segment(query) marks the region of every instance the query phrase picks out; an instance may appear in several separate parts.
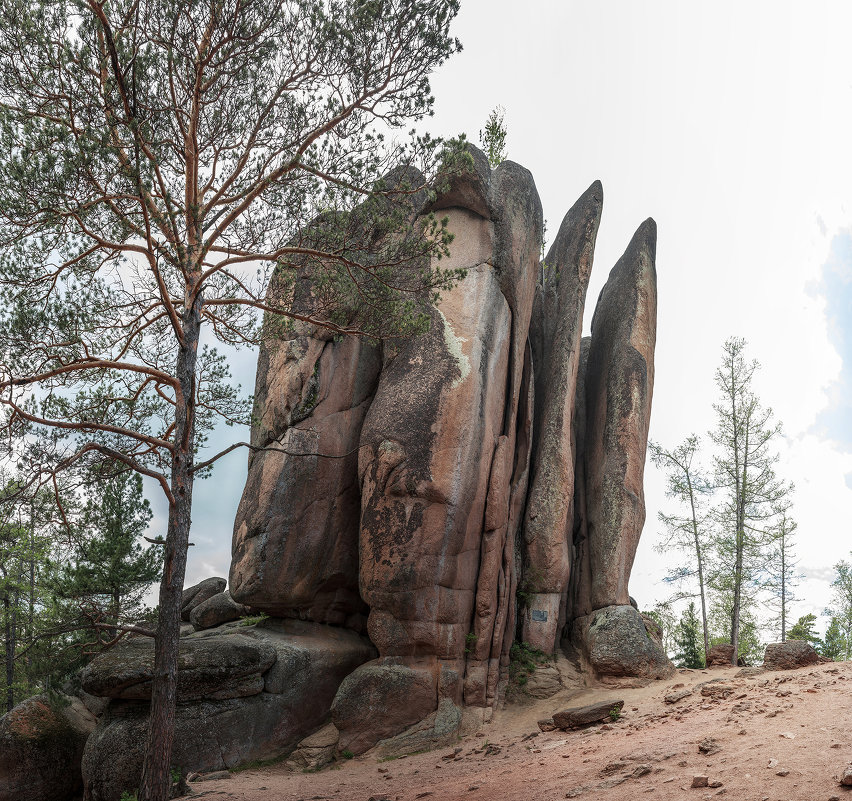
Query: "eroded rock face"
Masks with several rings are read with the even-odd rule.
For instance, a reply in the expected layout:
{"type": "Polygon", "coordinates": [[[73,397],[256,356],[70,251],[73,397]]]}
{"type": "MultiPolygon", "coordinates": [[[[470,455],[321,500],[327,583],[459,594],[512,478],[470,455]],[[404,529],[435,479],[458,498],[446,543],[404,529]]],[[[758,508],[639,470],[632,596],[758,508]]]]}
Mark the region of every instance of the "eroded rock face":
{"type": "Polygon", "coordinates": [[[0,801],[65,801],[77,795],[82,788],[81,761],[86,740],[95,727],[95,718],[77,698],[67,697],[49,699],[45,696],[36,696],[23,702],[0,718],[0,801]]]}
{"type": "MultiPolygon", "coordinates": [[[[378,346],[344,338],[338,341],[320,328],[300,323],[263,345],[258,366],[254,444],[270,449],[254,454],[235,526],[231,587],[234,601],[281,616],[325,621],[360,631],[365,626],[379,658],[356,669],[341,685],[332,711],[340,748],[360,752],[382,741],[443,735],[456,709],[494,706],[500,698],[516,633],[533,646],[552,653],[567,623],[600,675],[666,675],[670,665],[630,604],[627,584],[644,518],[642,483],[652,392],[656,316],[655,225],[645,222],[612,272],[598,302],[590,339],[581,340],[583,314],[602,202],[602,187],[596,181],[568,212],[543,266],[539,263],[542,228],[541,206],[531,175],[510,161],[491,171],[484,154],[471,147],[473,169],[453,179],[426,210],[445,215],[455,238],[443,269],[463,268],[468,274],[429,311],[431,326],[423,335],[378,346]]],[[[311,311],[312,271],[306,267],[289,290],[295,312],[311,311]]],[[[287,675],[299,665],[283,666],[281,654],[272,673],[287,675]]]]}
{"type": "Polygon", "coordinates": [[[235,603],[227,590],[211,597],[194,607],[190,614],[190,622],[195,630],[212,628],[228,622],[237,620],[241,617],[251,613],[249,607],[235,603]]]}
{"type": "Polygon", "coordinates": [[[181,615],[181,620],[188,622],[191,614],[194,608],[216,595],[224,591],[227,583],[225,578],[218,577],[213,577],[205,579],[192,587],[184,589],[182,594],[181,615]]]}
{"type": "Polygon", "coordinates": [[[603,195],[601,183],[596,181],[569,211],[543,264],[530,334],[535,370],[535,429],[530,482],[524,522],[525,564],[533,583],[524,618],[523,640],[548,653],[554,652],[560,624],[565,622],[565,600],[572,562],[576,446],[572,429],[575,412],[575,394],[581,350],[581,337],[586,291],[591,273],[596,235],[600,221],[603,195]]]}
{"type": "Polygon", "coordinates": [[[598,301],[592,323],[592,336],[585,379],[586,391],[585,476],[592,609],[629,604],[628,581],[645,518],[643,479],[653,387],[657,297],[655,260],[656,225],[650,218],[640,226],[624,254],[613,269],[598,301]]]}
{"type": "MultiPolygon", "coordinates": [[[[235,601],[272,614],[364,629],[366,607],[358,589],[358,532],[360,493],[357,465],[361,428],[375,392],[382,363],[381,349],[375,343],[354,337],[337,337],[331,330],[299,320],[283,331],[279,322],[267,320],[258,360],[252,445],[267,448],[250,456],[248,478],[235,520],[229,588],[235,601]]],[[[284,273],[274,277],[268,292],[280,302],[288,300],[295,315],[324,317],[322,290],[315,275],[319,266],[308,262],[299,269],[294,285],[287,284],[284,273]]],[[[404,180],[417,187],[424,178],[417,170],[399,170],[386,177],[390,185],[404,180]]],[[[407,195],[407,213],[413,217],[422,210],[426,193],[407,195]]],[[[371,236],[369,231],[353,232],[352,242],[371,236]]],[[[358,228],[358,209],[350,217],[349,225],[358,228]]],[[[351,310],[352,323],[357,329],[358,309],[351,310]]]]}
{"type": "Polygon", "coordinates": [[[360,587],[370,610],[368,632],[383,658],[400,658],[431,674],[430,712],[436,709],[439,697],[481,706],[496,699],[501,667],[506,667],[514,622],[514,543],[526,488],[531,410],[531,373],[526,340],[533,300],[542,223],[540,203],[529,172],[507,161],[484,180],[482,171],[460,191],[451,186],[449,194],[468,205],[444,210],[455,238],[447,268],[466,268],[468,276],[440,298],[429,332],[387,351],[376,394],[363,425],[359,469],[361,481],[360,587]]]}

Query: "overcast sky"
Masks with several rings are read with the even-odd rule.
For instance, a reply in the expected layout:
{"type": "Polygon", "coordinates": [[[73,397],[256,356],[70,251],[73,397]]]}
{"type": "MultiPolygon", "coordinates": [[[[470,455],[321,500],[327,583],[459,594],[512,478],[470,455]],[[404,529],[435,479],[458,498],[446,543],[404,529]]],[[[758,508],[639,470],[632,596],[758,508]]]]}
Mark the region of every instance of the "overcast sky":
{"type": "MultiPolygon", "coordinates": [[[[491,109],[504,106],[509,158],[532,170],[552,236],[566,211],[595,178],[604,182],[604,209],[587,303],[587,328],[599,290],[638,225],[649,215],[658,221],[658,332],[651,437],[671,448],[690,433],[705,434],[713,424],[714,375],[725,339],[735,334],[748,339],[750,355],[762,363],[756,390],[785,426],[778,474],[794,482],[800,568],[806,574],[792,618],[811,611],[819,615],[829,601],[832,564],[849,555],[852,511],[852,145],[852,4],[845,2],[712,2],[657,1],[463,0],[455,31],[465,49],[433,77],[436,111],[428,130],[448,137],[464,131],[474,143],[491,109]]],[[[245,475],[246,456],[240,452],[223,461],[214,476],[196,487],[188,584],[211,574],[227,575],[233,517],[245,475]]],[[[672,591],[660,582],[667,562],[652,550],[659,537],[658,510],[672,508],[663,496],[662,476],[649,464],[646,470],[647,520],[631,583],[631,592],[646,609],[672,591]]],[[[249,389],[253,386],[254,353],[235,363],[235,372],[249,389]]]]}

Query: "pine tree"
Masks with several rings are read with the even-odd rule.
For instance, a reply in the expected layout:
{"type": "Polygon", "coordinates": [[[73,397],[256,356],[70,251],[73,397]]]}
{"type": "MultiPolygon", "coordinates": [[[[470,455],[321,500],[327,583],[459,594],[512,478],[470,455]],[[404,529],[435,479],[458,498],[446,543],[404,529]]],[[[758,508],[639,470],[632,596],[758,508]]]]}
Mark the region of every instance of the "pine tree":
{"type": "Polygon", "coordinates": [[[696,583],[701,606],[702,635],[705,654],[709,647],[709,631],[707,611],[706,553],[708,544],[708,516],[706,503],[711,487],[696,464],[700,443],[699,438],[692,435],[670,452],[655,442],[648,443],[653,464],[666,472],[666,495],[676,501],[682,508],[682,514],[671,514],[659,513],[659,519],[666,531],[666,535],[655,548],[661,552],[668,552],[673,548],[687,554],[687,563],[674,567],[666,577],[665,581],[680,583],[687,580],[692,588],[690,594],[694,594],[696,583]]]}
{"type": "Polygon", "coordinates": [[[729,640],[734,646],[734,660],[741,651],[739,646],[744,609],[758,594],[767,560],[767,550],[773,539],[771,530],[778,510],[793,487],[777,478],[774,467],[779,458],[772,445],[780,434],[780,424],[772,421],[773,411],[763,406],[753,390],[753,377],[759,366],[756,361],[747,362],[744,355],[746,343],[743,339],[731,338],[724,344],[722,364],[715,374],[721,398],[715,406],[717,425],[710,435],[718,450],[715,460],[715,485],[725,496],[715,511],[717,529],[714,544],[714,567],[710,580],[716,594],[724,596],[723,605],[729,609],[729,640]]]}
{"type": "Polygon", "coordinates": [[[788,640],[803,640],[808,642],[816,648],[821,642],[819,637],[815,630],[816,617],[812,612],[800,617],[796,623],[792,626],[788,634],[788,640]]]}
{"type": "Polygon", "coordinates": [[[124,470],[92,482],[89,497],[83,511],[78,545],[73,564],[58,566],[54,578],[55,594],[65,601],[73,616],[73,607],[88,606],[87,613],[112,627],[105,630],[108,635],[116,635],[118,624],[134,622],[142,612],[142,597],[159,578],[162,568],[159,547],[142,545],[141,538],[153,516],[148,501],[144,498],[142,479],[138,474],[124,470]]]}
{"type": "Polygon", "coordinates": [[[140,801],[166,801],[175,714],[180,601],[186,566],[194,481],[235,445],[207,459],[197,459],[206,434],[217,421],[244,423],[250,415],[248,401],[231,382],[226,359],[205,341],[248,346],[302,320],[342,334],[395,335],[420,331],[430,317],[423,305],[461,276],[441,267],[452,237],[445,220],[414,215],[409,199],[427,200],[435,173],[469,164],[470,156],[424,135],[404,141],[386,136],[421,120],[433,110],[429,73],[461,48],[449,31],[459,0],[216,0],[49,0],[1,0],[0,5],[0,404],[5,412],[4,442],[22,421],[74,436],[61,460],[45,467],[55,473],[82,459],[115,459],[157,483],[169,505],[158,607],[151,709],[140,790],[140,801]],[[291,303],[299,272],[310,268],[314,291],[296,311],[291,303]]]}
{"type": "Polygon", "coordinates": [[[837,620],[845,646],[843,658],[848,661],[852,655],[852,565],[845,560],[841,560],[833,566],[836,574],[831,586],[833,587],[832,607],[825,611],[837,620]]]}
{"type": "Polygon", "coordinates": [[[790,515],[788,505],[777,510],[777,522],[770,530],[771,543],[767,569],[767,577],[764,581],[764,588],[771,594],[767,605],[777,613],[774,620],[778,628],[781,643],[788,638],[789,605],[799,600],[795,593],[795,587],[802,576],[796,570],[797,561],[794,554],[793,536],[797,528],[797,524],[790,515]]]}
{"type": "Polygon", "coordinates": [[[824,656],[836,661],[845,659],[848,651],[848,641],[841,628],[840,622],[837,617],[832,617],[821,644],[820,653],[824,656]]]}
{"type": "Polygon", "coordinates": [[[701,644],[703,638],[701,622],[698,618],[694,601],[690,603],[683,612],[674,632],[675,660],[678,666],[686,668],[698,669],[705,667],[705,652],[701,644]]]}

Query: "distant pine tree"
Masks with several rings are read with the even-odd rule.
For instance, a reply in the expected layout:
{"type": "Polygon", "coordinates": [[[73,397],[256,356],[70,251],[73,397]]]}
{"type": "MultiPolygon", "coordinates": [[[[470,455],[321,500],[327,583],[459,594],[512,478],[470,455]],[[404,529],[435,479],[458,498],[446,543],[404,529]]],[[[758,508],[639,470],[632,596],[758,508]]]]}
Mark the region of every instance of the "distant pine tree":
{"type": "Polygon", "coordinates": [[[675,660],[679,667],[698,669],[705,667],[705,655],[701,644],[703,639],[702,626],[697,614],[695,603],[691,602],[683,612],[674,632],[674,641],[676,649],[675,660]]]}
{"type": "Polygon", "coordinates": [[[822,655],[836,661],[844,659],[848,649],[846,637],[842,630],[839,619],[833,616],[828,627],[820,648],[818,649],[822,655]]]}
{"type": "Polygon", "coordinates": [[[821,644],[820,638],[816,633],[814,629],[816,618],[815,614],[802,615],[789,631],[787,637],[788,640],[804,640],[808,642],[816,648],[821,644]]]}

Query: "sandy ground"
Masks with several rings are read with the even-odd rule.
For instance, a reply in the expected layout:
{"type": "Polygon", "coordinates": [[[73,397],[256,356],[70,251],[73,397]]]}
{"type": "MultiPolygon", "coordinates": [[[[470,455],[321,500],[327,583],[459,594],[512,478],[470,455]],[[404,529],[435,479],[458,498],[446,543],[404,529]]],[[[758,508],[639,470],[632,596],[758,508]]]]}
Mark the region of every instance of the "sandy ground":
{"type": "Polygon", "coordinates": [[[838,779],[852,756],[852,663],[830,663],[797,670],[744,675],[737,669],[681,670],[673,679],[638,689],[566,689],[548,700],[508,705],[477,733],[459,742],[458,746],[383,762],[368,755],[335,764],[317,773],[289,773],[281,764],[238,773],[227,779],[194,783],[191,798],[236,799],[243,801],[393,801],[439,800],[538,801],[577,798],[605,801],[648,797],[658,801],[726,797],[735,801],[823,801],[852,798],[852,789],[839,786],[838,779]],[[624,699],[624,714],[618,722],[571,731],[540,732],[536,722],[562,709],[604,699],[624,699]],[[691,688],[692,694],[670,705],[665,695],[691,688]],[[692,789],[694,776],[706,776],[709,786],[692,789]]]}

